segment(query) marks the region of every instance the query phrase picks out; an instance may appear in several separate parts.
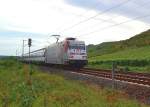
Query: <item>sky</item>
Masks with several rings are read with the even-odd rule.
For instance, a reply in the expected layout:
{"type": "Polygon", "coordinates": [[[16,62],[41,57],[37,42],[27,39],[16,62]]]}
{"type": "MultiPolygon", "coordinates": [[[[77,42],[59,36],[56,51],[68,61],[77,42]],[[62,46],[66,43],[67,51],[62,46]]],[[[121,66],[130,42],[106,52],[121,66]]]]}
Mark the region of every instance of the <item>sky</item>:
{"type": "MultiPolygon", "coordinates": [[[[22,49],[22,41],[32,37],[32,45],[31,50],[39,49],[49,45],[55,42],[55,38],[50,35],[60,35],[60,41],[68,37],[76,37],[77,39],[85,41],[86,44],[98,44],[104,42],[115,41],[127,39],[133,36],[149,29],[150,27],[150,0],[0,0],[0,55],[17,55],[15,54],[21,55],[22,49]]],[[[25,49],[27,53],[28,48],[26,44],[25,49]]]]}

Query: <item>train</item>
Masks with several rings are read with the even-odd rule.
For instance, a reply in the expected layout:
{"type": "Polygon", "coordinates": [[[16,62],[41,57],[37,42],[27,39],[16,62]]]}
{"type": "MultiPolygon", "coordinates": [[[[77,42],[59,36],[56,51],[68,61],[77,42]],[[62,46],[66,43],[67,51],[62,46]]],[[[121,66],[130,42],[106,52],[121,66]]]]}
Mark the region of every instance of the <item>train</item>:
{"type": "Polygon", "coordinates": [[[81,68],[88,64],[87,55],[87,53],[86,46],[84,41],[76,40],[78,39],[70,37],[68,38],[67,38],[61,42],[57,42],[48,46],[45,48],[40,49],[33,51],[29,53],[27,53],[22,56],[22,60],[26,62],[35,62],[47,64],[60,65],[64,65],[68,66],[81,68]]]}

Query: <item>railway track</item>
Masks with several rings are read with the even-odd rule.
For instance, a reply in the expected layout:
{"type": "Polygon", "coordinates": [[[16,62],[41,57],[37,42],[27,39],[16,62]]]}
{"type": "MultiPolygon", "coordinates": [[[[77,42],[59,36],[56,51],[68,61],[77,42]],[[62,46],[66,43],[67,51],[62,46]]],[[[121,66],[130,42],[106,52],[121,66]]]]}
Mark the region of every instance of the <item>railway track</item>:
{"type": "MultiPolygon", "coordinates": [[[[133,72],[129,72],[125,71],[127,72],[123,71],[119,71],[117,70],[114,72],[122,74],[128,74],[137,76],[148,77],[150,78],[150,73],[141,73],[133,72]]],[[[100,71],[111,72],[113,71],[109,70],[104,69],[106,70],[101,69],[91,68],[84,68],[84,69],[89,70],[100,71]]]]}
{"type": "MultiPolygon", "coordinates": [[[[126,93],[131,97],[138,100],[139,101],[143,103],[150,104],[150,78],[148,73],[148,75],[145,73],[136,73],[124,72],[126,73],[119,71],[121,72],[116,72],[114,78],[115,76],[115,80],[124,81],[126,82],[116,82],[116,86],[118,87],[114,87],[121,90],[122,90],[126,93]],[[130,83],[127,83],[128,82],[130,83]]],[[[101,85],[106,87],[112,85],[110,84],[112,77],[111,70],[94,69],[88,68],[78,69],[74,69],[67,66],[66,67],[58,66],[50,66],[52,67],[45,65],[47,66],[41,66],[41,68],[43,71],[47,71],[49,72],[51,67],[51,71],[56,72],[54,73],[58,72],[59,73],[61,69],[67,77],[75,79],[87,80],[91,79],[90,82],[97,83],[97,80],[100,78],[96,78],[94,76],[106,78],[110,79],[108,81],[106,80],[102,81],[102,83],[100,82],[101,85]],[[91,75],[93,76],[90,78],[84,78],[84,75],[80,75],[80,74],[84,74],[91,75]],[[77,75],[74,75],[72,72],[77,73],[77,75]],[[95,79],[93,80],[94,77],[95,79]],[[69,72],[70,70],[71,72],[69,72]],[[77,79],[76,77],[77,76],[77,79]],[[79,79],[78,77],[79,76],[79,79]]]]}
{"type": "MultiPolygon", "coordinates": [[[[114,75],[114,79],[117,80],[123,81],[130,82],[138,84],[146,85],[150,86],[150,77],[149,73],[147,76],[145,73],[133,73],[125,72],[127,73],[121,72],[116,72],[114,75]]],[[[74,72],[79,73],[86,74],[94,76],[108,78],[108,79],[112,79],[112,74],[110,70],[102,70],[96,69],[86,68],[82,68],[84,69],[76,70],[71,70],[74,72]]]]}
{"type": "MultiPolygon", "coordinates": [[[[117,71],[116,73],[115,71],[114,78],[116,80],[117,80],[129,82],[133,83],[140,84],[148,86],[150,86],[150,74],[148,73],[143,73],[127,72],[117,71]]],[[[68,67],[64,67],[60,66],[62,67],[55,67],[58,68],[71,71],[77,73],[86,74],[94,76],[101,77],[109,79],[112,79],[112,75],[111,70],[96,69],[90,68],[75,69],[68,67]]]]}

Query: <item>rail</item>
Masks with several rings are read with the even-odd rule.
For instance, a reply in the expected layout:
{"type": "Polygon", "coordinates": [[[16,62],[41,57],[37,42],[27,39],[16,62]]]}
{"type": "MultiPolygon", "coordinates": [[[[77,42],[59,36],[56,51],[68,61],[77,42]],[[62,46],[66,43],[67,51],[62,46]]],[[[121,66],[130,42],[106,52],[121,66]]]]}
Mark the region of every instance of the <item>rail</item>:
{"type": "MultiPolygon", "coordinates": [[[[136,73],[124,72],[126,73],[122,72],[115,72],[114,77],[115,80],[125,81],[127,82],[131,82],[133,83],[146,85],[150,86],[150,76],[145,74],[146,73],[136,73]]],[[[86,68],[82,68],[84,69],[77,70],[73,70],[73,72],[75,72],[85,74],[96,76],[101,77],[112,79],[112,72],[111,74],[110,70],[102,70],[98,69],[86,68]]]]}

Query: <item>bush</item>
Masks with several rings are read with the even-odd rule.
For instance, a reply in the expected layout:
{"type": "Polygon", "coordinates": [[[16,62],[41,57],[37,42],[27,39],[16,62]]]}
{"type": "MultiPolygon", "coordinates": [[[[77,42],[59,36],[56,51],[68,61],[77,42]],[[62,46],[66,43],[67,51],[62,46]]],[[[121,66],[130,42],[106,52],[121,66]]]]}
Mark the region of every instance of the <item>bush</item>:
{"type": "Polygon", "coordinates": [[[111,66],[114,61],[117,65],[122,66],[134,66],[132,67],[137,66],[142,67],[150,65],[150,60],[139,60],[135,59],[137,60],[120,60],[110,61],[112,60],[104,61],[95,61],[88,63],[94,65],[105,64],[109,64],[110,65],[111,63],[111,66]]]}

